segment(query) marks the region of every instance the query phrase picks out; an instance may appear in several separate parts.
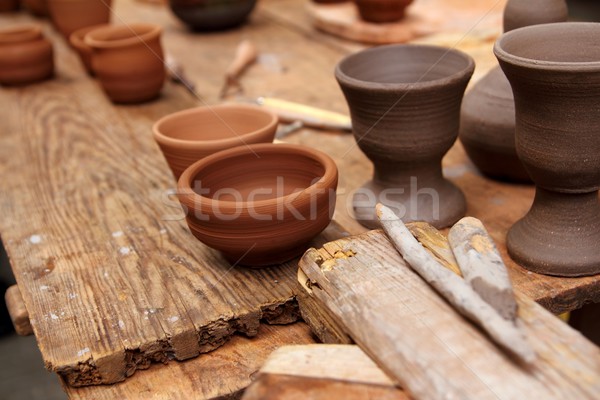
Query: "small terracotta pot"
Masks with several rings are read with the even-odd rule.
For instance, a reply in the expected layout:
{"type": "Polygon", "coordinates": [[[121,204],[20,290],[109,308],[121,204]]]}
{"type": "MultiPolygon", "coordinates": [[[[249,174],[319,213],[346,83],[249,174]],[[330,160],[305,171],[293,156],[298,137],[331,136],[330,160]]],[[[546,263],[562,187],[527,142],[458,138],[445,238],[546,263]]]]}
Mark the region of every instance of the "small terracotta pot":
{"type": "Polygon", "coordinates": [[[42,17],[48,16],[48,9],[47,0],[22,0],[22,3],[28,11],[29,10],[32,14],[42,17]]]}
{"type": "Polygon", "coordinates": [[[222,252],[229,262],[254,267],[278,264],[296,257],[306,250],[311,239],[318,235],[330,222],[335,206],[338,173],[334,161],[322,152],[302,146],[287,144],[257,144],[248,146],[241,146],[214,154],[195,163],[182,174],[178,183],[178,197],[187,214],[186,219],[191,232],[203,243],[222,252]]]}
{"type": "Polygon", "coordinates": [[[158,96],[164,83],[166,74],[163,61],[164,57],[160,41],[160,37],[162,30],[161,26],[150,24],[131,24],[124,26],[107,26],[95,29],[85,35],[83,42],[92,48],[92,68],[109,98],[115,103],[138,103],[152,100],[158,96]]]}
{"type": "Polygon", "coordinates": [[[72,46],[77,52],[86,70],[90,75],[94,75],[92,64],[92,48],[84,42],[84,38],[86,34],[94,30],[99,28],[109,26],[104,24],[102,25],[96,25],[82,28],[72,33],[69,37],[69,41],[72,46]]]}
{"type": "Polygon", "coordinates": [[[272,142],[276,132],[278,121],[277,116],[264,108],[252,105],[236,104],[225,104],[207,107],[199,107],[178,112],[165,116],[153,125],[153,134],[176,178],[179,178],[185,169],[195,162],[219,151],[243,145],[272,142]]]}
{"type": "Polygon", "coordinates": [[[357,6],[360,15],[363,20],[376,23],[385,23],[398,21],[404,17],[406,8],[414,1],[412,0],[354,0],[357,6]]]}
{"type": "Polygon", "coordinates": [[[111,10],[111,0],[47,0],[50,14],[52,20],[57,29],[67,38],[75,31],[82,28],[95,25],[105,24],[109,23],[111,10]]]}
{"type": "Polygon", "coordinates": [[[474,69],[474,62],[469,56],[459,51],[435,46],[389,45],[369,49],[346,57],[336,66],[335,75],[349,105],[355,139],[360,148],[374,164],[374,178],[366,183],[354,194],[353,201],[355,216],[360,223],[372,229],[379,226],[375,211],[376,202],[380,202],[395,210],[399,217],[405,222],[419,220],[428,222],[439,228],[450,226],[465,214],[466,204],[463,192],[442,176],[441,159],[457,139],[459,124],[459,114],[462,96],[474,69]]]}
{"type": "Polygon", "coordinates": [[[22,25],[0,30],[0,83],[8,85],[18,85],[30,83],[43,80],[52,77],[54,71],[53,50],[52,45],[43,35],[40,27],[35,25],[22,25]]]}
{"type": "Polygon", "coordinates": [[[243,23],[253,10],[256,4],[257,0],[169,0],[169,4],[172,11],[180,20],[193,29],[199,31],[215,31],[233,28],[243,23]]]}
{"type": "Polygon", "coordinates": [[[600,274],[600,203],[597,195],[600,185],[600,116],[598,112],[600,101],[600,49],[597,39],[600,35],[600,23],[555,23],[525,27],[505,33],[496,43],[494,51],[514,93],[516,116],[516,139],[517,153],[536,186],[536,196],[530,211],[510,229],[506,240],[510,256],[521,265],[533,271],[552,275],[573,276],[600,274]]]}
{"type": "Polygon", "coordinates": [[[20,4],[19,0],[2,0],[4,1],[0,1],[0,12],[10,12],[15,11],[19,9],[20,4]]]}

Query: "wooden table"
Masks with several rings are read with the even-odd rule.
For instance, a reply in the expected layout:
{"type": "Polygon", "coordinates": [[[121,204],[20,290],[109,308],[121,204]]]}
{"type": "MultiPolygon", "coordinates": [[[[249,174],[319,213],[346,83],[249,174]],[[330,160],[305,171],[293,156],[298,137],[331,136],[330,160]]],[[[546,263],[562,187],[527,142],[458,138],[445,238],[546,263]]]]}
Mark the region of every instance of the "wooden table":
{"type": "MultiPolygon", "coordinates": [[[[166,86],[159,101],[137,106],[113,106],[105,99],[96,82],[87,76],[73,52],[46,22],[45,31],[56,46],[57,79],[25,88],[0,91],[0,172],[3,178],[0,188],[0,231],[27,308],[45,360],[53,350],[47,343],[61,343],[64,348],[77,342],[76,353],[109,345],[111,341],[121,340],[119,319],[112,315],[113,305],[87,295],[74,309],[78,313],[70,315],[73,330],[58,332],[49,330],[53,321],[62,317],[46,307],[56,290],[69,296],[72,282],[58,282],[51,292],[37,280],[54,269],[53,252],[67,249],[71,263],[79,263],[83,274],[96,273],[97,279],[89,285],[100,284],[110,271],[100,269],[109,252],[148,248],[167,254],[173,249],[159,239],[164,230],[186,244],[190,235],[184,225],[165,225],[149,214],[146,221],[134,221],[122,237],[127,214],[140,211],[122,207],[122,200],[112,187],[102,187],[106,165],[119,169],[119,162],[148,173],[144,178],[156,188],[138,188],[156,194],[175,184],[150,137],[149,127],[160,115],[197,105],[217,103],[225,66],[229,63],[240,40],[247,38],[256,43],[262,55],[259,64],[249,69],[242,81],[248,97],[267,95],[346,113],[345,101],[333,77],[333,67],[343,56],[364,46],[343,41],[313,30],[301,0],[262,0],[247,25],[237,30],[203,35],[189,33],[164,6],[126,0],[115,0],[114,22],[154,22],[164,26],[163,47],[181,63],[196,86],[200,99],[171,83],[166,86]],[[99,159],[78,151],[91,132],[100,135],[117,129],[138,153],[125,154],[98,139],[99,159]],[[20,198],[36,180],[58,185],[61,202],[44,209],[45,198],[20,198]],[[54,242],[46,243],[38,228],[55,223],[57,218],[75,213],[84,227],[57,232],[54,242]],[[91,323],[97,335],[95,343],[84,344],[78,337],[77,324],[91,323]],[[86,227],[86,215],[106,215],[102,233],[86,227]],[[73,169],[96,167],[85,179],[70,182],[63,180],[73,169]],[[98,234],[87,243],[103,244],[92,248],[72,247],[78,236],[93,235],[98,234]],[[93,109],[102,117],[83,115],[77,111],[93,109]],[[64,134],[60,127],[70,130],[69,142],[60,142],[64,134]],[[23,243],[38,245],[31,253],[23,243]],[[153,225],[156,232],[139,230],[153,225]]],[[[80,388],[64,386],[71,398],[147,398],[150,392],[158,398],[216,397],[238,392],[249,383],[251,375],[278,344],[312,342],[311,337],[303,323],[281,327],[262,327],[255,341],[234,336],[227,345],[211,353],[180,363],[175,362],[138,372],[121,384],[80,388]]],[[[466,192],[469,214],[482,219],[506,255],[504,241],[507,229],[529,209],[534,191],[531,187],[497,183],[481,177],[467,159],[460,144],[456,144],[444,160],[444,173],[466,192]]],[[[341,171],[335,220],[351,235],[366,231],[351,218],[349,202],[352,191],[370,177],[373,168],[354,143],[352,135],[303,129],[284,140],[317,147],[332,155],[341,171]]],[[[561,279],[532,274],[509,261],[510,273],[516,288],[555,313],[577,309],[586,303],[600,301],[600,277],[561,279]]],[[[474,81],[496,64],[491,49],[495,35],[471,30],[466,34],[459,32],[439,34],[418,41],[457,47],[471,54],[478,62],[474,81]]],[[[155,278],[166,279],[184,269],[149,268],[144,281],[132,292],[141,293],[150,305],[154,293],[163,293],[155,278]]],[[[167,329],[166,337],[181,339],[180,358],[197,355],[199,348],[186,348],[195,341],[180,321],[161,322],[155,329],[167,329]]],[[[171,310],[158,309],[158,314],[168,318],[181,307],[190,313],[191,326],[202,312],[203,303],[191,293],[181,304],[164,300],[171,310]]],[[[128,329],[146,329],[145,321],[154,319],[155,307],[132,307],[130,318],[140,323],[128,329]]],[[[29,21],[30,17],[22,14],[0,16],[0,25],[29,21]]],[[[146,271],[142,252],[132,261],[128,271],[146,271]]],[[[128,291],[105,287],[106,293],[115,290],[115,300],[128,291]]],[[[283,290],[271,276],[269,291],[283,290]]],[[[129,183],[127,176],[110,178],[110,182],[129,183]]],[[[221,342],[207,346],[214,348],[223,344],[232,334],[228,331],[221,342]]],[[[279,272],[289,278],[293,265],[279,272]]],[[[185,260],[171,256],[172,260],[186,267],[185,260]]],[[[488,1],[500,9],[504,2],[488,1]]],[[[256,332],[254,319],[248,331],[256,332]]],[[[199,255],[193,262],[205,262],[199,255]]],[[[172,291],[187,290],[176,286],[172,291]]],[[[118,282],[128,282],[125,275],[118,282]]]]}

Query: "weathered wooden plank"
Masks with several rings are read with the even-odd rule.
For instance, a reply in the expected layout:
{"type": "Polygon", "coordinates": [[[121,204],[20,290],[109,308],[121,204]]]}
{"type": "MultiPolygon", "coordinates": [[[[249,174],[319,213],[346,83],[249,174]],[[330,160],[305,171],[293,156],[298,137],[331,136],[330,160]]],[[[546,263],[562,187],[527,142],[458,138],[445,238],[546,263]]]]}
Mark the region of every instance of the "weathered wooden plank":
{"type": "Polygon", "coordinates": [[[282,346],[291,344],[302,345],[313,343],[308,326],[300,322],[292,325],[280,326],[261,325],[257,336],[252,339],[236,335],[227,343],[217,350],[196,358],[181,362],[174,362],[167,365],[156,365],[145,371],[141,371],[123,382],[108,386],[92,386],[77,388],[63,385],[70,399],[75,400],[93,399],[98,400],[113,400],[117,399],[138,400],[154,399],[185,400],[192,398],[197,400],[210,399],[239,398],[242,392],[254,379],[259,369],[271,353],[282,346]]]}
{"type": "Polygon", "coordinates": [[[517,398],[532,396],[553,399],[575,398],[582,399],[594,399],[600,396],[600,350],[563,322],[523,295],[518,295],[519,315],[523,322],[525,331],[536,353],[541,356],[533,365],[519,365],[496,348],[484,334],[462,318],[408,267],[381,231],[372,231],[354,238],[346,238],[327,244],[321,249],[307,252],[299,265],[311,281],[310,287],[316,299],[332,313],[356,342],[390,377],[417,398],[440,398],[447,396],[484,399],[517,398]],[[345,258],[334,256],[341,253],[354,255],[345,258]]]}
{"type": "Polygon", "coordinates": [[[246,390],[243,400],[281,400],[293,398],[316,399],[390,399],[405,400],[409,397],[394,385],[392,381],[388,378],[364,352],[354,345],[306,345],[302,346],[285,346],[275,351],[267,360],[257,376],[257,380],[246,390]]]}

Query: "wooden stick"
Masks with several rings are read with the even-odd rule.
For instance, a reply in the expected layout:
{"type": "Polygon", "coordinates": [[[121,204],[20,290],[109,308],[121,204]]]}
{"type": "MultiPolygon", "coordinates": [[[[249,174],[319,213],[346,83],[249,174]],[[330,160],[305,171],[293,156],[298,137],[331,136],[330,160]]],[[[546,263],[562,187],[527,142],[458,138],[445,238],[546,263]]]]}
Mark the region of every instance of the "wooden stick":
{"type": "Polygon", "coordinates": [[[17,285],[12,285],[7,290],[5,294],[5,300],[8,311],[16,331],[17,335],[25,336],[33,334],[32,327],[30,323],[29,316],[19,289],[17,285]]]}
{"type": "Polygon", "coordinates": [[[515,299],[512,285],[505,265],[493,241],[479,219],[467,217],[462,219],[451,228],[448,235],[448,241],[457,260],[463,276],[466,281],[482,299],[492,306],[504,318],[510,320],[516,320],[518,307],[515,299]]]}
{"type": "Polygon", "coordinates": [[[245,69],[247,67],[255,62],[258,56],[258,52],[253,43],[247,40],[243,40],[239,45],[232,63],[228,67],[225,73],[225,82],[220,95],[221,99],[225,98],[228,94],[230,88],[237,87],[239,91],[243,91],[239,82],[239,78],[245,69]]]}
{"type": "Polygon", "coordinates": [[[536,354],[530,346],[522,330],[512,321],[505,320],[487,303],[461,278],[438,263],[422,246],[413,236],[403,223],[392,210],[382,204],[378,204],[376,209],[379,220],[388,237],[409,265],[427,282],[433,287],[460,313],[484,329],[495,342],[526,363],[532,363],[536,358],[536,354]]]}

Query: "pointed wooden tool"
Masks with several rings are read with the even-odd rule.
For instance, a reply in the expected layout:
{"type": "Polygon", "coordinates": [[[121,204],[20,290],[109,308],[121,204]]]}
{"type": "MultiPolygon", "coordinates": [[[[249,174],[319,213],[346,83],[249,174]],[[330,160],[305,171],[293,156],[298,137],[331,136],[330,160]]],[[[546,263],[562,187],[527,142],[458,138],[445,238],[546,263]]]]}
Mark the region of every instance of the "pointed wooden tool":
{"type": "Polygon", "coordinates": [[[485,301],[497,310],[503,318],[514,321],[517,317],[518,307],[511,282],[505,265],[493,241],[480,220],[470,217],[464,217],[449,230],[448,238],[452,251],[457,261],[463,276],[466,281],[479,295],[485,301]]]}

